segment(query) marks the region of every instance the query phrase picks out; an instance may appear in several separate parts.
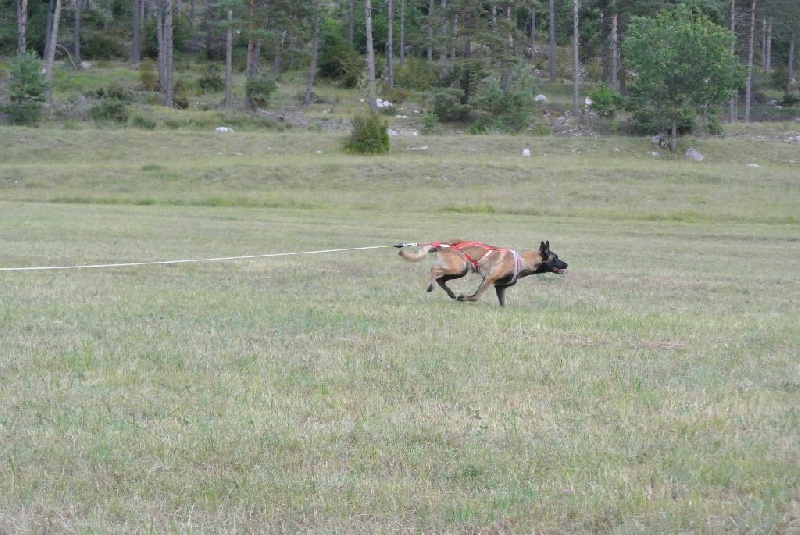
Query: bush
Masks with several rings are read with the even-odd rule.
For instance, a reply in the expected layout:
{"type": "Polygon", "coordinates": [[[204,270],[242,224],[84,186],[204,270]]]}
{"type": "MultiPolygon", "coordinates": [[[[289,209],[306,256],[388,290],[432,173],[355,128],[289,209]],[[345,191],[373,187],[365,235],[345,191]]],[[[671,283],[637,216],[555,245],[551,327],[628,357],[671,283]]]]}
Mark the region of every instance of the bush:
{"type": "Polygon", "coordinates": [[[531,111],[534,106],[533,95],[529,88],[522,84],[511,83],[504,89],[500,81],[494,78],[490,78],[483,81],[480,85],[474,98],[470,104],[476,119],[470,130],[473,133],[484,133],[490,130],[496,130],[510,132],[520,132],[528,126],[531,111]]]}
{"type": "Polygon", "coordinates": [[[223,90],[225,86],[225,82],[223,77],[221,74],[219,67],[213,64],[208,64],[203,71],[198,81],[198,86],[201,92],[202,93],[219,92],[223,90]]]}
{"type": "Polygon", "coordinates": [[[352,154],[380,154],[387,153],[390,148],[390,142],[387,129],[388,125],[385,119],[373,112],[354,118],[351,135],[345,144],[345,152],[352,154]]]}
{"type": "Polygon", "coordinates": [[[429,111],[423,115],[421,122],[422,122],[421,133],[425,135],[438,134],[442,134],[442,129],[437,116],[434,111],[429,111]]]}
{"type": "Polygon", "coordinates": [[[178,109],[186,109],[189,107],[188,90],[188,85],[186,81],[182,79],[175,80],[173,87],[173,106],[178,109]]]}
{"type": "Polygon", "coordinates": [[[605,83],[601,83],[599,87],[588,94],[592,102],[590,108],[596,111],[600,117],[613,118],[622,106],[624,101],[622,96],[605,83]]]}
{"type": "Polygon", "coordinates": [[[317,70],[318,74],[323,78],[339,82],[344,88],[355,88],[364,69],[363,58],[361,54],[350,46],[347,42],[341,27],[326,27],[323,32],[317,70]]]}
{"type": "Polygon", "coordinates": [[[246,94],[251,109],[262,108],[268,108],[271,96],[277,88],[275,80],[271,75],[263,75],[246,79],[246,94]]]}
{"type": "Polygon", "coordinates": [[[158,78],[154,62],[151,60],[147,59],[141,61],[139,65],[139,79],[143,89],[149,92],[155,92],[158,88],[158,78]]]}
{"type": "Polygon", "coordinates": [[[437,81],[438,77],[438,68],[421,58],[416,58],[412,57],[407,59],[405,63],[400,64],[396,67],[394,72],[395,84],[400,87],[423,91],[432,88],[437,81]]]}
{"type": "Polygon", "coordinates": [[[12,124],[35,125],[40,121],[43,111],[47,85],[41,70],[41,63],[36,54],[30,51],[19,53],[10,65],[10,79],[8,83],[8,95],[10,103],[4,108],[12,124]]]}
{"type": "Polygon", "coordinates": [[[468,116],[468,108],[460,102],[464,96],[463,90],[452,88],[435,89],[432,94],[433,107],[433,113],[437,116],[439,120],[445,122],[466,120],[468,116]]]}
{"type": "Polygon", "coordinates": [[[81,47],[81,53],[82,59],[93,60],[110,60],[116,58],[126,58],[127,52],[125,45],[114,37],[104,32],[86,32],[83,36],[81,47]]]}
{"type": "Polygon", "coordinates": [[[137,115],[132,118],[131,122],[134,127],[146,130],[154,130],[157,126],[156,120],[150,117],[142,116],[137,115]]]}
{"type": "Polygon", "coordinates": [[[102,100],[92,108],[91,113],[93,119],[98,122],[115,122],[119,124],[123,124],[127,123],[129,116],[128,106],[121,100],[114,98],[107,98],[102,100]]]}

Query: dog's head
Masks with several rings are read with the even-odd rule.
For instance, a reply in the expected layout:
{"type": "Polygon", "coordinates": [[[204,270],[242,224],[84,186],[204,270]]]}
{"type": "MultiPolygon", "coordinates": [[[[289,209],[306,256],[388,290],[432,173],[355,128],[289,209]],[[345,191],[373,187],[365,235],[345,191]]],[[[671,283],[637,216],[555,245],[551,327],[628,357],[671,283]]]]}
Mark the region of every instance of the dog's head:
{"type": "Polygon", "coordinates": [[[558,255],[550,250],[549,240],[545,242],[541,242],[539,252],[541,256],[542,262],[537,270],[538,273],[548,273],[550,272],[558,274],[562,274],[567,268],[568,264],[559,259],[558,255]]]}

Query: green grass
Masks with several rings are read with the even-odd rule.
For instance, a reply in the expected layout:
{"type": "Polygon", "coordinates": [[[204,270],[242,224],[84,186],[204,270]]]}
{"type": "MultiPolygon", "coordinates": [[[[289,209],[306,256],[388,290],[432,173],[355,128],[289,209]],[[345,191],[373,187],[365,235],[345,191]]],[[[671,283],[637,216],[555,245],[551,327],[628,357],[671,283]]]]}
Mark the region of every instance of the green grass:
{"type": "MultiPolygon", "coordinates": [[[[545,238],[570,266],[567,275],[528,277],[509,291],[504,309],[489,294],[479,303],[454,303],[439,290],[426,294],[428,263],[406,264],[390,249],[102,269],[0,272],[0,531],[9,532],[581,532],[645,533],[716,532],[794,533],[800,526],[798,431],[800,262],[796,146],[770,139],[755,144],[744,134],[720,140],[690,140],[707,158],[696,165],[665,154],[652,159],[646,140],[497,137],[394,138],[387,157],[347,157],[341,153],[342,136],[300,133],[238,133],[22,129],[0,128],[0,267],[176,260],[308,251],[464,237],[514,247],[533,247],[545,238]]],[[[474,290],[477,279],[452,282],[458,293],[474,290]]]]}

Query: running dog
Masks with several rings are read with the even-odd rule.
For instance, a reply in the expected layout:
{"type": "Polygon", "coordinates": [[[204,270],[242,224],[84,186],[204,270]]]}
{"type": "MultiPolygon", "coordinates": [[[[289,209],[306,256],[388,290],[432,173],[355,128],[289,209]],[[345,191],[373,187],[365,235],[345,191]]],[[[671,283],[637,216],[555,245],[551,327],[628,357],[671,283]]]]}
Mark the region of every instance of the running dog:
{"type": "Polygon", "coordinates": [[[560,260],[557,254],[551,251],[549,241],[542,242],[538,251],[520,251],[492,246],[477,242],[458,240],[451,240],[446,242],[433,242],[425,244],[396,244],[395,247],[418,246],[419,250],[414,253],[402,250],[398,254],[407,261],[420,261],[429,253],[436,253],[435,264],[430,273],[430,280],[427,291],[432,292],[436,283],[453,299],[460,301],[477,301],[490,286],[494,286],[500,305],[505,307],[505,289],[515,284],[519,279],[532,274],[551,273],[562,274],[569,264],[560,260]],[[471,272],[477,273],[484,279],[472,295],[457,295],[446,285],[447,281],[464,277],[471,272]]]}

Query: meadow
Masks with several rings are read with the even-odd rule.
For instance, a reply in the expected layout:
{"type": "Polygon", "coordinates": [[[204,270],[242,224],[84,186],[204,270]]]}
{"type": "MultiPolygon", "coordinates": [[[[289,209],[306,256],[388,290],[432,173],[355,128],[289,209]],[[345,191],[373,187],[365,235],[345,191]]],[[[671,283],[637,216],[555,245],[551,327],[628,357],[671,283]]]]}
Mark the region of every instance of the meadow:
{"type": "MultiPolygon", "coordinates": [[[[800,533],[800,356],[800,148],[780,137],[792,124],[764,132],[736,126],[726,138],[685,140],[706,155],[702,164],[663,152],[654,158],[649,140],[611,137],[398,136],[386,157],[346,156],[341,149],[344,134],[299,131],[245,131],[222,135],[194,130],[0,128],[0,533],[146,532],[503,533],[800,533]],[[570,266],[565,275],[530,276],[508,291],[504,309],[489,292],[477,303],[456,303],[439,290],[426,294],[428,263],[404,263],[392,243],[458,238],[529,249],[545,239],[570,266]],[[100,268],[21,270],[12,268],[210,259],[235,256],[250,258],[100,268]],[[374,246],[383,247],[315,254],[269,255],[374,246]]],[[[450,284],[460,293],[472,292],[479,281],[473,276],[450,284]]]]}

